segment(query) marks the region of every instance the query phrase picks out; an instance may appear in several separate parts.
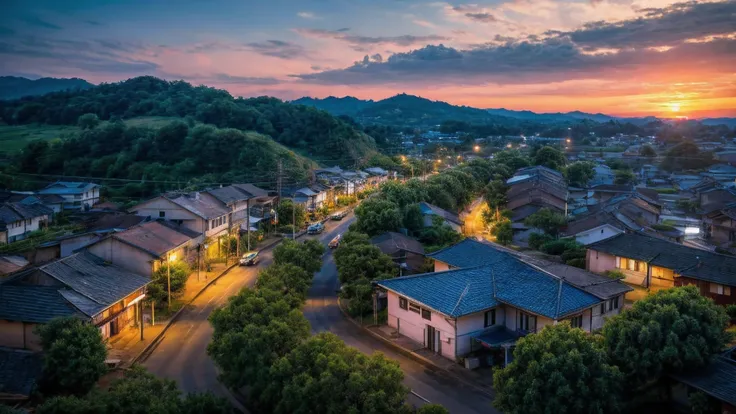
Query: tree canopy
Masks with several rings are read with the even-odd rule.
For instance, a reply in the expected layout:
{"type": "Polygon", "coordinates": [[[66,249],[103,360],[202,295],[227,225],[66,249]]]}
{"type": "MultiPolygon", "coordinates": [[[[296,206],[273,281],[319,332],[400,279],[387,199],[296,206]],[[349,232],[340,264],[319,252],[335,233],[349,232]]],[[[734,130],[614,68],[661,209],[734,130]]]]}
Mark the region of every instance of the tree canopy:
{"type": "Polygon", "coordinates": [[[539,165],[560,171],[565,167],[566,163],[565,153],[555,148],[549,146],[545,146],[536,151],[533,161],[534,165],[539,165]]]}
{"type": "Polygon", "coordinates": [[[621,393],[623,385],[623,377],[617,368],[608,362],[602,338],[571,327],[568,322],[544,327],[541,332],[526,336],[518,340],[513,361],[505,367],[494,372],[494,388],[497,392],[493,405],[507,414],[586,413],[608,414],[620,412],[622,408],[621,393]]]}
{"type": "Polygon", "coordinates": [[[64,317],[55,319],[37,328],[43,350],[43,367],[40,386],[43,392],[51,395],[62,394],[69,394],[82,395],[88,392],[107,370],[105,363],[107,356],[107,351],[99,329],[93,325],[74,317],[64,317]]]}
{"type": "Polygon", "coordinates": [[[324,252],[324,247],[318,240],[307,240],[303,242],[299,242],[294,240],[286,240],[274,249],[273,255],[275,264],[291,264],[303,269],[311,275],[321,269],[322,265],[322,255],[324,252]]]}
{"type": "Polygon", "coordinates": [[[588,184],[595,176],[594,164],[586,161],[579,161],[570,164],[564,171],[567,179],[570,184],[571,185],[579,187],[586,187],[588,184]]]}
{"type": "Polygon", "coordinates": [[[401,225],[402,216],[399,207],[395,202],[380,198],[374,197],[366,200],[355,209],[355,214],[357,218],[357,226],[358,230],[372,236],[380,234],[386,231],[396,231],[401,225]]]}
{"type": "Polygon", "coordinates": [[[565,216],[549,208],[543,208],[531,215],[524,220],[524,224],[530,227],[536,228],[553,237],[557,237],[562,226],[563,226],[567,223],[565,216]]]}
{"type": "Polygon", "coordinates": [[[725,329],[729,320],[724,308],[716,305],[708,298],[701,295],[696,286],[687,286],[658,291],[636,302],[633,306],[607,321],[603,329],[606,347],[612,363],[618,366],[626,378],[626,383],[633,387],[641,386],[666,375],[690,370],[704,366],[712,355],[721,351],[730,338],[725,329]]]}

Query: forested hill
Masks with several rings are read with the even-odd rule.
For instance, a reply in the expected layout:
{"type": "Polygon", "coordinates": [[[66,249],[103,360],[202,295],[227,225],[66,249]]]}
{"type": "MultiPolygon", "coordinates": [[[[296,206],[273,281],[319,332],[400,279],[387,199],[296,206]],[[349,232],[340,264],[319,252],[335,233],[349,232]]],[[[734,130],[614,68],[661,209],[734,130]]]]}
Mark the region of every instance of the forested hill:
{"type": "Polygon", "coordinates": [[[352,164],[372,154],[376,145],[372,138],[345,122],[324,111],[305,106],[286,103],[275,98],[263,97],[246,99],[233,97],[226,91],[204,86],[195,86],[183,81],[171,82],[148,76],[143,76],[118,83],[104,84],[85,90],[57,92],[11,101],[0,101],[0,115],[5,123],[12,125],[17,124],[41,123],[63,125],[75,125],[82,114],[94,113],[102,120],[128,119],[143,116],[161,116],[187,118],[222,128],[233,128],[245,131],[254,131],[271,137],[279,143],[326,164],[352,164]]]}
{"type": "Polygon", "coordinates": [[[32,96],[41,95],[52,92],[68,90],[88,89],[95,86],[90,83],[82,79],[76,78],[42,78],[34,80],[21,77],[9,76],[0,76],[0,100],[6,100],[17,99],[26,96],[32,96]]]}

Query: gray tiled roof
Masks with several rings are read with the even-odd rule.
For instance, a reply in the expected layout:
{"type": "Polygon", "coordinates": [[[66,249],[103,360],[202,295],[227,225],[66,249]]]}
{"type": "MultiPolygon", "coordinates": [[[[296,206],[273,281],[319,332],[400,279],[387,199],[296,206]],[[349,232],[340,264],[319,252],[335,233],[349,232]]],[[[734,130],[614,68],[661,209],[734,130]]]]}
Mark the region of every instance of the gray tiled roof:
{"type": "Polygon", "coordinates": [[[369,241],[378,247],[383,253],[391,255],[401,250],[408,251],[413,253],[424,254],[424,248],[420,242],[410,237],[400,233],[394,232],[386,232],[382,234],[374,237],[369,241]]]}
{"type": "Polygon", "coordinates": [[[18,321],[30,323],[45,323],[56,317],[70,316],[78,314],[74,308],[59,292],[59,286],[48,286],[26,285],[18,283],[10,282],[0,284],[0,319],[12,321],[18,321]]]}
{"type": "Polygon", "coordinates": [[[0,222],[11,223],[26,219],[31,219],[35,217],[40,217],[46,215],[51,215],[54,213],[51,209],[40,204],[27,204],[19,202],[15,203],[3,203],[0,207],[0,222]]]}
{"type": "Polygon", "coordinates": [[[218,205],[216,205],[200,197],[193,195],[181,195],[175,198],[167,198],[172,202],[193,213],[194,214],[206,219],[214,219],[228,214],[228,210],[218,205]]]}
{"type": "Polygon", "coordinates": [[[463,222],[458,215],[450,212],[432,204],[424,202],[420,202],[419,205],[421,209],[423,214],[431,214],[436,215],[446,220],[454,223],[459,225],[463,225],[463,222]]]}
{"type": "MultiPolygon", "coordinates": [[[[732,358],[728,356],[717,356],[705,367],[694,372],[675,374],[672,377],[717,399],[728,403],[732,405],[736,405],[736,361],[732,358]]],[[[726,355],[735,352],[733,348],[726,355]]]]}
{"type": "Polygon", "coordinates": [[[268,191],[260,188],[252,184],[233,184],[232,186],[237,188],[249,194],[253,197],[263,197],[268,196],[268,191]]]}
{"type": "Polygon", "coordinates": [[[597,242],[587,246],[589,249],[613,255],[644,261],[652,265],[671,269],[683,276],[701,280],[736,286],[736,257],[723,255],[712,252],[691,247],[638,233],[624,233],[602,241],[597,242]]]}
{"type": "Polygon", "coordinates": [[[178,247],[191,240],[193,235],[191,231],[183,231],[173,228],[169,225],[157,221],[153,221],[140,224],[118,233],[113,234],[111,237],[144,251],[157,258],[178,247]]]}
{"type": "Polygon", "coordinates": [[[207,192],[218,200],[227,205],[235,202],[242,201],[246,201],[255,196],[239,188],[234,185],[229,186],[207,190],[207,192]]]}
{"type": "Polygon", "coordinates": [[[470,238],[466,238],[458,243],[432,253],[427,256],[448,264],[454,267],[472,267],[486,265],[493,263],[499,260],[505,253],[493,247],[470,238]]]}
{"type": "MultiPolygon", "coordinates": [[[[88,252],[84,251],[42,266],[40,270],[67,286],[87,299],[97,303],[104,309],[122,299],[151,282],[149,278],[135,274],[106,262],[88,252]]],[[[89,303],[84,303],[85,310],[93,310],[89,303]]],[[[73,299],[76,295],[66,296],[66,299],[73,299]]]]}
{"type": "Polygon", "coordinates": [[[6,396],[10,398],[28,397],[32,394],[42,370],[43,363],[41,354],[28,351],[16,350],[4,348],[0,348],[0,396],[6,396]]]}

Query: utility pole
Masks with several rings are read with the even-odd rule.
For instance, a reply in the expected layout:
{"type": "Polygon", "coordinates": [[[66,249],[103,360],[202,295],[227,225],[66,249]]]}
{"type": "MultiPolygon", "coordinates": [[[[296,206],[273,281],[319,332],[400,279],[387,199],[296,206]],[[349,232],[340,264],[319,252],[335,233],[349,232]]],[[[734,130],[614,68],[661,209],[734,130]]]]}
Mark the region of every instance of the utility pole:
{"type": "Polygon", "coordinates": [[[169,311],[171,308],[171,293],[170,272],[170,253],[167,253],[167,264],[166,262],[167,268],[167,281],[168,301],[168,305],[169,311]]]}

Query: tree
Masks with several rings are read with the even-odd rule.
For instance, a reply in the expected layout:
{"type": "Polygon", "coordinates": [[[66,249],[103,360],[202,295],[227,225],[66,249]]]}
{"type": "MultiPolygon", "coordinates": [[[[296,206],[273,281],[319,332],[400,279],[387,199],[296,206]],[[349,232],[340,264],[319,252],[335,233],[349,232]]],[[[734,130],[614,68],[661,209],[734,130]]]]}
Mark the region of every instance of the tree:
{"type": "Polygon", "coordinates": [[[508,414],[578,413],[616,413],[622,411],[620,394],[623,386],[623,377],[617,368],[608,362],[602,338],[571,327],[568,322],[544,327],[541,332],[518,339],[513,361],[505,367],[494,372],[494,387],[497,392],[493,405],[508,414]]]}
{"type": "Polygon", "coordinates": [[[53,394],[68,394],[83,395],[89,391],[107,370],[105,363],[107,355],[107,350],[99,329],[93,325],[74,317],[64,317],[55,319],[37,328],[43,350],[43,368],[40,382],[40,386],[44,393],[53,394]]]}
{"type": "Polygon", "coordinates": [[[371,236],[377,235],[387,231],[396,231],[401,225],[401,214],[398,205],[393,202],[385,200],[379,197],[375,197],[366,200],[354,210],[357,218],[357,229],[371,236]]]}
{"type": "Polygon", "coordinates": [[[251,397],[259,395],[269,382],[269,371],[273,362],[282,357],[308,337],[310,333],[310,326],[298,307],[293,307],[294,301],[285,298],[282,292],[275,292],[268,289],[251,290],[246,288],[241,290],[238,294],[230,298],[226,306],[216,309],[210,316],[209,320],[214,329],[213,337],[207,349],[208,354],[220,369],[221,373],[220,377],[224,384],[237,389],[247,386],[251,397]]]}
{"type": "Polygon", "coordinates": [[[634,303],[633,307],[608,320],[603,329],[606,347],[612,363],[618,366],[626,378],[626,383],[635,388],[657,380],[670,374],[696,369],[705,365],[713,355],[721,351],[730,339],[726,331],[728,318],[723,307],[715,305],[712,300],[701,295],[696,286],[684,286],[659,291],[634,303]]]}
{"type": "Polygon", "coordinates": [[[273,250],[274,264],[292,264],[303,269],[311,275],[322,268],[322,256],[324,249],[323,245],[316,240],[308,240],[301,243],[294,240],[286,240],[273,250]]]}
{"type": "Polygon", "coordinates": [[[571,186],[586,187],[591,179],[595,177],[594,163],[585,161],[579,161],[568,165],[564,172],[571,186]]]}
{"type": "Polygon", "coordinates": [[[511,221],[507,219],[503,219],[503,220],[496,222],[491,229],[491,234],[496,237],[497,242],[503,245],[508,245],[512,242],[513,238],[513,232],[512,225],[511,221]]]}
{"type": "Polygon", "coordinates": [[[631,170],[615,170],[615,174],[614,183],[619,185],[632,184],[636,181],[636,177],[631,170]]]}
{"type": "Polygon", "coordinates": [[[392,277],[398,274],[397,267],[391,257],[381,252],[379,248],[369,243],[366,238],[349,235],[354,232],[348,232],[342,242],[340,247],[335,251],[334,256],[335,263],[337,267],[340,282],[344,284],[363,278],[373,280],[392,277]]]}
{"type": "Polygon", "coordinates": [[[306,214],[303,206],[295,203],[291,200],[285,199],[280,202],[276,209],[278,220],[281,225],[295,225],[297,229],[303,228],[306,218],[306,214]]]}
{"type": "Polygon", "coordinates": [[[531,215],[524,220],[524,224],[530,227],[536,228],[551,236],[556,238],[559,234],[560,228],[566,224],[566,218],[561,214],[549,208],[543,208],[531,215]]]}
{"type": "Polygon", "coordinates": [[[93,113],[87,113],[79,116],[77,124],[82,129],[93,129],[99,125],[100,121],[97,115],[93,113]]]}
{"type": "Polygon", "coordinates": [[[559,150],[549,146],[544,146],[535,153],[533,164],[543,166],[556,170],[561,170],[566,164],[566,159],[564,153],[559,150]]]}
{"type": "Polygon", "coordinates": [[[684,141],[674,146],[667,152],[661,165],[664,170],[671,171],[687,170],[704,168],[714,163],[713,154],[710,152],[701,152],[696,144],[691,141],[684,141]]]}
{"type": "Polygon", "coordinates": [[[517,150],[504,150],[494,154],[494,158],[493,160],[495,164],[505,166],[511,174],[515,171],[521,168],[529,166],[531,164],[528,158],[523,155],[517,150]]]}
{"type": "Polygon", "coordinates": [[[351,347],[346,346],[338,337],[331,333],[319,333],[299,345],[275,363],[270,372],[272,380],[267,389],[261,396],[265,406],[273,408],[268,410],[277,414],[296,413],[382,413],[401,412],[408,389],[402,384],[403,374],[398,364],[379,353],[368,356],[351,347]]]}
{"type": "Polygon", "coordinates": [[[428,404],[423,406],[417,410],[417,414],[449,414],[449,412],[446,408],[441,405],[437,404],[428,404]]]}
{"type": "Polygon", "coordinates": [[[496,179],[488,184],[485,189],[484,199],[488,205],[492,209],[497,210],[505,206],[507,202],[506,196],[508,188],[504,181],[496,179]]]}
{"type": "Polygon", "coordinates": [[[642,145],[640,149],[640,155],[644,157],[651,158],[656,157],[656,151],[649,145],[642,145]]]}
{"type": "Polygon", "coordinates": [[[172,296],[176,296],[184,289],[187,279],[191,272],[191,270],[185,261],[164,262],[154,273],[152,279],[152,283],[148,285],[147,292],[149,299],[153,300],[160,304],[165,303],[168,299],[169,279],[170,281],[170,287],[172,296]]]}
{"type": "Polygon", "coordinates": [[[423,229],[419,236],[419,240],[426,245],[425,251],[434,251],[456,243],[463,239],[463,235],[455,231],[453,228],[446,224],[442,218],[438,216],[432,216],[432,226],[423,229]]]}
{"type": "Polygon", "coordinates": [[[291,295],[298,299],[298,303],[293,304],[293,307],[298,307],[306,298],[307,293],[312,281],[312,274],[300,267],[290,263],[284,264],[273,264],[260,271],[255,285],[259,289],[268,289],[285,294],[287,298],[291,295]]]}
{"type": "Polygon", "coordinates": [[[413,234],[418,234],[424,227],[424,216],[421,209],[419,205],[415,203],[407,206],[404,213],[403,226],[407,229],[413,234]]]}

